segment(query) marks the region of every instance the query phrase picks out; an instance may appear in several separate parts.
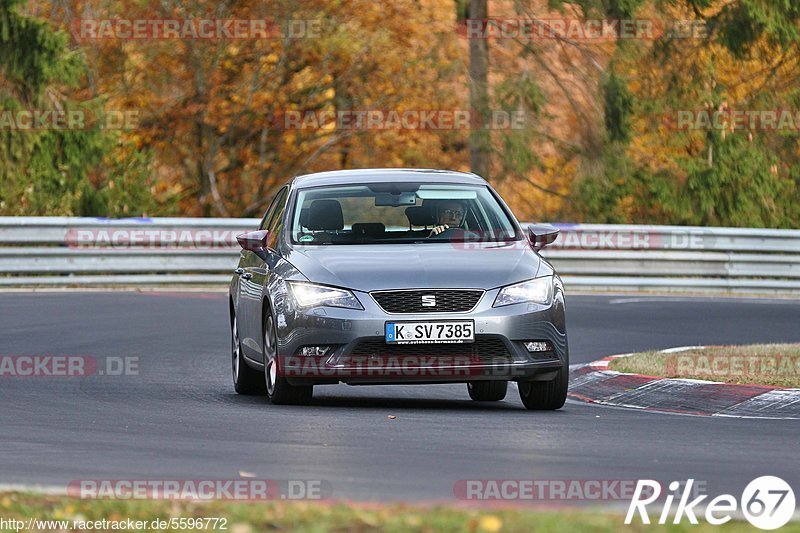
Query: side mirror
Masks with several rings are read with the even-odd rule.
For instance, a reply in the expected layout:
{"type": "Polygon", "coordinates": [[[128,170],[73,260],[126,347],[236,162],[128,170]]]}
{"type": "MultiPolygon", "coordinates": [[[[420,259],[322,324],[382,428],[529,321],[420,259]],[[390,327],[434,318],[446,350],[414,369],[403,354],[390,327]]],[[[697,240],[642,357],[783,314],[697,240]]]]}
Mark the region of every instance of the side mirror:
{"type": "Polygon", "coordinates": [[[265,230],[256,231],[244,233],[237,236],[237,240],[241,247],[245,250],[251,251],[255,253],[260,257],[266,261],[268,248],[267,243],[269,236],[269,231],[265,230]]]}
{"type": "Polygon", "coordinates": [[[560,230],[554,226],[547,224],[532,224],[528,226],[528,233],[529,239],[534,250],[538,252],[546,246],[551,244],[557,240],[560,230]]]}

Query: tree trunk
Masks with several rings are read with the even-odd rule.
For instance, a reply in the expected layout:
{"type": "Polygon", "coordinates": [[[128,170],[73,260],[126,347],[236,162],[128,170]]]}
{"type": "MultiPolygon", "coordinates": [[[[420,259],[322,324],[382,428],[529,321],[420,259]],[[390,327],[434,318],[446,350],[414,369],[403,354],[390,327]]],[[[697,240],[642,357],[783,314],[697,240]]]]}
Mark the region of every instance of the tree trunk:
{"type": "MultiPolygon", "coordinates": [[[[472,172],[488,179],[490,152],[490,131],[488,127],[489,100],[488,93],[488,40],[480,37],[472,37],[469,42],[470,54],[470,63],[469,67],[471,108],[473,118],[470,136],[470,160],[472,172]]],[[[483,23],[488,17],[488,0],[470,0],[468,19],[478,19],[483,23]]]]}

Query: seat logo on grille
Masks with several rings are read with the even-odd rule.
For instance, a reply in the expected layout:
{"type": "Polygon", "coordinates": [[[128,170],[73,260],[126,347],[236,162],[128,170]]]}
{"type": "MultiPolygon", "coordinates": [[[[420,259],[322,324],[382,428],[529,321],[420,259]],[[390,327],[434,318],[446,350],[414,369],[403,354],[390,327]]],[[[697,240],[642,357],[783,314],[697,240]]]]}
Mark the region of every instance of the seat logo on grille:
{"type": "Polygon", "coordinates": [[[420,304],[424,307],[435,307],[436,305],[436,299],[435,295],[423,295],[421,296],[422,304],[420,304]]]}

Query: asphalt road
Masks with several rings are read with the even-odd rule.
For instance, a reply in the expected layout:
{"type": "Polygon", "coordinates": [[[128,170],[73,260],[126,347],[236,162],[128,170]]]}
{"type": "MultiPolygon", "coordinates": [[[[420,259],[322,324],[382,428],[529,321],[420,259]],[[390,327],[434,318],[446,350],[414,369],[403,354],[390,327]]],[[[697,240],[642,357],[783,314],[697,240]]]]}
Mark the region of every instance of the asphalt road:
{"type": "MultiPolygon", "coordinates": [[[[227,305],[225,294],[64,293],[0,293],[0,355],[73,355],[138,358],[138,375],[75,377],[0,378],[0,482],[61,486],[78,479],[233,479],[243,470],[268,479],[310,479],[328,481],[335,497],[359,500],[453,500],[454,483],[467,479],[623,480],[649,478],[667,481],[693,478],[705,482],[709,492],[739,494],[748,481],[762,475],[779,475],[800,490],[800,421],[706,418],[641,412],[569,402],[560,412],[542,413],[524,411],[514,388],[502,404],[479,404],[469,401],[465,385],[363,387],[335,386],[317,387],[313,407],[280,407],[234,394],[230,381],[227,305]]],[[[800,302],[733,299],[645,298],[624,296],[570,296],[567,303],[572,363],[635,350],[697,344],[800,341],[800,302]]]]}

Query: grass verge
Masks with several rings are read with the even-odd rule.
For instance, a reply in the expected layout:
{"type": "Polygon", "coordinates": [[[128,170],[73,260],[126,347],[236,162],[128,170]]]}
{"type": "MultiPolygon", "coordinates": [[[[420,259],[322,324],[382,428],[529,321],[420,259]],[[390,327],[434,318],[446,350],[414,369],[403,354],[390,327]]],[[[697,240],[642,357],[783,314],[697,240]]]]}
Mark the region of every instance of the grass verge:
{"type": "Polygon", "coordinates": [[[672,353],[652,351],[640,353],[612,360],[609,369],[621,372],[673,378],[689,378],[740,384],[757,384],[791,388],[800,388],[800,344],[769,344],[758,345],[709,347],[704,349],[693,349],[672,353]]]}
{"type": "MultiPolygon", "coordinates": [[[[545,511],[521,509],[480,509],[446,506],[413,506],[401,504],[366,504],[286,502],[252,503],[211,502],[205,503],[158,501],[83,500],[67,497],[3,492],[0,496],[0,518],[4,520],[1,531],[16,531],[8,525],[10,520],[67,520],[70,524],[65,528],[40,526],[39,531],[125,531],[138,529],[115,529],[106,523],[106,528],[80,527],[80,521],[141,521],[147,524],[145,531],[223,531],[219,523],[217,528],[152,527],[154,520],[214,518],[226,520],[224,531],[232,533],[252,533],[265,531],[336,532],[369,532],[376,531],[399,532],[495,532],[567,531],[571,532],[666,531],[700,533],[726,531],[731,532],[752,531],[752,526],[744,522],[732,522],[720,527],[701,522],[697,527],[688,523],[666,526],[635,524],[624,526],[623,515],[607,511],[578,510],[572,509],[545,511]]],[[[781,530],[791,533],[800,532],[800,524],[793,522],[781,530]]]]}

